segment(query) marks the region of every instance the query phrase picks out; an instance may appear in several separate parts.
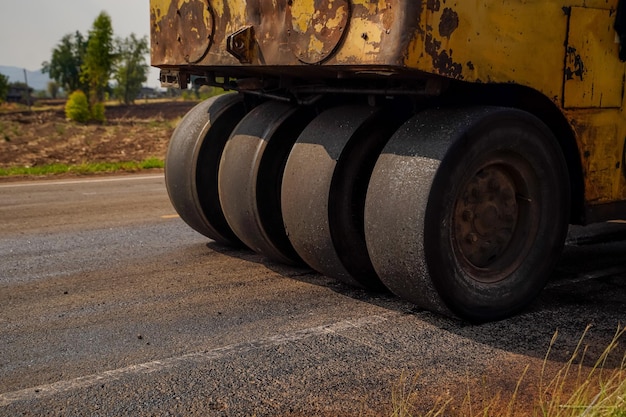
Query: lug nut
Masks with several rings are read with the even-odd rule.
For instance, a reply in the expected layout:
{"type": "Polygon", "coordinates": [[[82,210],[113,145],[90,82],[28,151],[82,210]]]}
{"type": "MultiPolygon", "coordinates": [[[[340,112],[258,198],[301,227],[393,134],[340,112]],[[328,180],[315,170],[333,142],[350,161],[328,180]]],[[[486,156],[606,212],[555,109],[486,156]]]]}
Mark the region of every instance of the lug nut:
{"type": "Polygon", "coordinates": [[[472,244],[477,242],[478,240],[478,236],[474,233],[469,233],[466,237],[466,239],[467,243],[472,244]]]}

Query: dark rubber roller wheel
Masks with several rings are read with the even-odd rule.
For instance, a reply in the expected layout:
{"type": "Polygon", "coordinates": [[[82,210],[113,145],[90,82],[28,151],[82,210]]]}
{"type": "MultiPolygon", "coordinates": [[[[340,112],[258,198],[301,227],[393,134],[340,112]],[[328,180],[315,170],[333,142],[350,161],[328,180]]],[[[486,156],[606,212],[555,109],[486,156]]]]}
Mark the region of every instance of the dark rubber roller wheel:
{"type": "Polygon", "coordinates": [[[540,120],[529,114],[518,110],[488,107],[456,110],[429,110],[417,115],[398,130],[384,149],[373,172],[366,201],[365,222],[366,237],[371,259],[382,281],[395,293],[427,309],[455,315],[476,322],[500,319],[514,314],[532,302],[543,287],[560,255],[566,235],[569,216],[569,179],[564,159],[555,137],[540,120]]]}
{"type": "Polygon", "coordinates": [[[377,277],[368,256],[363,227],[363,214],[368,181],[376,159],[395,127],[393,123],[388,123],[387,113],[379,109],[362,106],[346,106],[328,110],[313,120],[302,133],[294,146],[287,162],[282,187],[282,204],[284,221],[289,238],[300,257],[310,266],[319,272],[350,284],[377,289],[385,288],[377,277]]]}
{"type": "Polygon", "coordinates": [[[226,222],[219,200],[218,191],[218,175],[219,163],[224,146],[234,127],[245,116],[245,108],[242,98],[237,94],[226,94],[214,97],[199,104],[187,113],[174,131],[168,149],[165,167],[165,177],[168,194],[174,207],[183,220],[196,231],[220,243],[239,246],[241,243],[226,222]]]}
{"type": "Polygon", "coordinates": [[[269,101],[255,108],[238,124],[225,146],[220,165],[219,176],[219,187],[220,201],[229,225],[240,240],[253,250],[275,261],[294,264],[302,262],[288,239],[283,222],[281,206],[281,185],[284,169],[289,153],[299,134],[313,118],[315,114],[310,108],[283,103],[269,101]]]}

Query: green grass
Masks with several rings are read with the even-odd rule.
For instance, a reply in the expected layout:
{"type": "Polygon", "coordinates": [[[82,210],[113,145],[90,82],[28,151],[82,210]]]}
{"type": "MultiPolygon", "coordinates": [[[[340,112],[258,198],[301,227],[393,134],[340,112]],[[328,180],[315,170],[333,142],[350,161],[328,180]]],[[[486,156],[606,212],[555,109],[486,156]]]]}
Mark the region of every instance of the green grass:
{"type": "Polygon", "coordinates": [[[29,167],[20,167],[0,168],[0,177],[15,176],[40,176],[64,174],[70,173],[82,175],[100,173],[123,172],[133,172],[150,169],[163,168],[164,164],[163,160],[156,158],[150,158],[142,161],[116,162],[105,162],[83,163],[77,165],[59,164],[53,164],[29,167]]]}

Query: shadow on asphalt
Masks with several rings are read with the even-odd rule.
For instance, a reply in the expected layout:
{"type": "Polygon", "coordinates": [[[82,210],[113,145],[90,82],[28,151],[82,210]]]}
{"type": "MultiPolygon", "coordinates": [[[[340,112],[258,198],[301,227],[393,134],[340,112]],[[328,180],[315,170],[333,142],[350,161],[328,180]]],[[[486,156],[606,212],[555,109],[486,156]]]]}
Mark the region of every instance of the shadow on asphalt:
{"type": "MultiPolygon", "coordinates": [[[[209,249],[226,255],[261,264],[280,275],[314,285],[323,286],[344,296],[412,316],[444,331],[459,335],[472,341],[509,352],[543,359],[550,350],[549,360],[564,363],[569,360],[582,338],[582,345],[585,350],[584,364],[592,366],[609,345],[619,329],[626,325],[626,223],[606,224],[583,227],[571,227],[564,251],[554,273],[545,289],[531,306],[516,316],[501,321],[475,325],[422,310],[388,292],[374,292],[353,287],[319,274],[309,268],[288,266],[271,262],[259,255],[245,249],[235,249],[212,242],[207,244],[209,249]]],[[[621,337],[621,343],[604,364],[604,368],[619,368],[624,358],[626,337],[621,337]]]]}

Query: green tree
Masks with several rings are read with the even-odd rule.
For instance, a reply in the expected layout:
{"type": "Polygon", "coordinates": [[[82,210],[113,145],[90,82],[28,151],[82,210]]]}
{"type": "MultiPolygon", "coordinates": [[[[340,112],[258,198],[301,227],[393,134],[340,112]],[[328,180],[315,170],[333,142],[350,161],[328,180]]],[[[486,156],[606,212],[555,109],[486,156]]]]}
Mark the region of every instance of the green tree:
{"type": "Polygon", "coordinates": [[[49,95],[52,99],[56,99],[58,97],[59,93],[59,85],[57,82],[53,81],[49,81],[47,84],[47,91],[49,95]]]}
{"type": "Polygon", "coordinates": [[[81,69],[81,80],[87,84],[89,93],[89,100],[92,107],[97,103],[104,101],[105,94],[112,71],[115,60],[113,37],[113,32],[111,19],[106,12],[101,12],[95,20],[89,33],[85,57],[81,69]]]}
{"type": "Polygon", "coordinates": [[[86,85],[81,80],[81,69],[86,51],[87,47],[87,41],[78,30],[73,34],[68,34],[63,37],[60,42],[53,50],[51,60],[42,63],[42,72],[49,74],[51,78],[57,82],[66,92],[71,92],[80,89],[86,89],[86,85]]]}
{"type": "Polygon", "coordinates": [[[117,83],[114,92],[119,99],[126,104],[134,103],[135,99],[141,91],[142,84],[147,80],[147,75],[149,70],[149,66],[146,61],[146,56],[149,52],[148,40],[146,36],[138,39],[133,32],[128,38],[117,40],[117,57],[118,59],[114,77],[117,83]]]}
{"type": "Polygon", "coordinates": [[[9,89],[9,78],[5,75],[0,73],[0,103],[4,102],[6,99],[9,89]]]}

